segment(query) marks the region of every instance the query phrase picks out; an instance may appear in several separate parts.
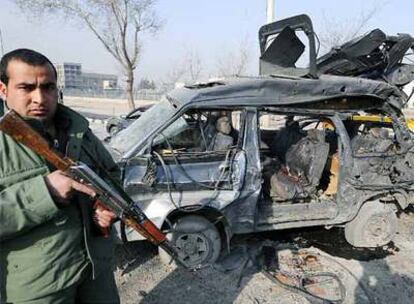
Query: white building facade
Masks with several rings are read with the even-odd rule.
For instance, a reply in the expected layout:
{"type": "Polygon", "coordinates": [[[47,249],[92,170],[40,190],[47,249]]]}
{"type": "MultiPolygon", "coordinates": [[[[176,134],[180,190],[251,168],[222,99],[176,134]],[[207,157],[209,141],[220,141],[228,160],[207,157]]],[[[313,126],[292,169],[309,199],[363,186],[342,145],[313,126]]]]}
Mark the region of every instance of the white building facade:
{"type": "Polygon", "coordinates": [[[61,89],[73,89],[85,91],[97,91],[117,89],[118,87],[118,76],[112,74],[90,73],[84,73],[82,70],[82,65],[79,63],[59,63],[55,65],[58,76],[58,87],[61,89]]]}

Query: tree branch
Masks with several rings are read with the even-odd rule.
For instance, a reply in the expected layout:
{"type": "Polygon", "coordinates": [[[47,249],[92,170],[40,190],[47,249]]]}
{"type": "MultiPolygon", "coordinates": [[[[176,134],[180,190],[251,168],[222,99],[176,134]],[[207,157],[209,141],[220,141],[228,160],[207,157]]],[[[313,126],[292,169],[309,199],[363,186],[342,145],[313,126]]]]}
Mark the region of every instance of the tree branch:
{"type": "MultiPolygon", "coordinates": [[[[66,16],[71,16],[80,19],[88,29],[92,32],[105,48],[116,60],[122,67],[127,75],[131,75],[137,66],[140,50],[139,33],[145,31],[156,32],[160,26],[156,17],[153,13],[152,9],[154,2],[153,0],[14,0],[20,8],[30,15],[34,15],[37,17],[49,14],[54,17],[60,13],[66,16]],[[106,19],[102,19],[102,15],[106,16],[106,19]]],[[[133,76],[128,79],[133,82],[133,76]]]]}

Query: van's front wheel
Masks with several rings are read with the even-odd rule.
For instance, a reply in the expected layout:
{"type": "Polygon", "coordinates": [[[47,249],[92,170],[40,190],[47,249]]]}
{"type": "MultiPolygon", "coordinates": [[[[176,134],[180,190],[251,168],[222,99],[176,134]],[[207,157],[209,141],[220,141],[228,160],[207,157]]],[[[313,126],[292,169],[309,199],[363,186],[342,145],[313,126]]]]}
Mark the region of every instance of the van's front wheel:
{"type": "Polygon", "coordinates": [[[364,204],[359,211],[356,217],[345,225],[345,237],[348,242],[355,247],[379,247],[387,244],[393,239],[396,233],[397,225],[397,219],[393,205],[384,204],[377,201],[369,201],[364,204]]]}
{"type": "MultiPolygon", "coordinates": [[[[194,268],[214,263],[218,259],[221,249],[221,239],[220,234],[215,225],[202,216],[194,215],[188,215],[178,219],[173,225],[173,227],[167,235],[167,239],[176,247],[179,253],[179,258],[190,268],[194,268]]],[[[166,264],[170,264],[173,262],[170,256],[163,249],[159,247],[159,255],[162,262],[166,264]]]]}

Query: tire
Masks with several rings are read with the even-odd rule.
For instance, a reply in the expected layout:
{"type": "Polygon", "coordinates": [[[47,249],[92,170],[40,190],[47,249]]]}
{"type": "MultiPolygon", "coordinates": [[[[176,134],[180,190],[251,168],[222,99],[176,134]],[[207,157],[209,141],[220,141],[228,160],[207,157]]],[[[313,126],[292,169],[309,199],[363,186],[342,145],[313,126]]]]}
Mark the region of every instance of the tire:
{"type": "Polygon", "coordinates": [[[112,136],[119,132],[120,128],[115,125],[113,125],[109,127],[108,132],[110,135],[111,136],[112,136]]]}
{"type": "Polygon", "coordinates": [[[378,201],[369,201],[363,205],[354,219],[345,225],[345,237],[348,243],[355,247],[379,247],[387,244],[393,239],[396,233],[397,225],[397,218],[392,205],[383,204],[378,201]]]}
{"type": "MultiPolygon", "coordinates": [[[[179,251],[179,258],[181,258],[189,268],[197,268],[212,264],[218,259],[221,251],[221,239],[220,234],[215,225],[202,216],[194,215],[188,215],[178,219],[174,224],[171,232],[167,234],[167,238],[179,251]]],[[[164,250],[159,247],[159,257],[164,264],[177,266],[168,254],[164,250]]]]}

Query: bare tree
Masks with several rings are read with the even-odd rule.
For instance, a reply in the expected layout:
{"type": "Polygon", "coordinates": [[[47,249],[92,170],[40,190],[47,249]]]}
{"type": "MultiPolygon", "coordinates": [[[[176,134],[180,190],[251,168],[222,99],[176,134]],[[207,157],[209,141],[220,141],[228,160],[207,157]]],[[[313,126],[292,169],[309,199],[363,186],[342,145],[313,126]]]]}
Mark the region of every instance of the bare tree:
{"type": "Polygon", "coordinates": [[[160,22],[156,16],[153,8],[156,0],[15,0],[18,6],[28,13],[37,15],[46,14],[54,15],[59,13],[68,17],[74,17],[82,21],[85,26],[95,35],[105,48],[116,60],[120,65],[126,77],[126,87],[128,98],[128,104],[131,109],[135,108],[133,91],[134,85],[134,71],[138,64],[141,47],[140,34],[145,32],[154,33],[158,31],[160,27],[160,22]]]}
{"type": "Polygon", "coordinates": [[[362,11],[350,20],[345,21],[343,20],[341,21],[332,17],[328,17],[323,13],[323,29],[319,34],[319,38],[322,50],[323,51],[329,51],[332,47],[337,47],[354,38],[362,34],[369,22],[381,9],[384,3],[380,5],[376,2],[371,8],[365,11],[362,11]]]}
{"type": "Polygon", "coordinates": [[[172,89],[178,82],[182,81],[183,78],[186,73],[186,69],[184,65],[180,62],[171,67],[170,69],[165,75],[161,81],[161,86],[160,84],[161,90],[162,92],[166,92],[172,89]]]}
{"type": "Polygon", "coordinates": [[[187,83],[193,83],[200,80],[204,69],[199,54],[196,50],[187,50],[185,54],[181,60],[176,60],[175,63],[166,74],[162,82],[162,87],[166,90],[170,89],[180,82],[187,83]]]}
{"type": "Polygon", "coordinates": [[[244,38],[239,44],[236,50],[225,53],[223,57],[220,57],[217,61],[217,76],[229,76],[240,75],[246,73],[249,64],[250,52],[249,43],[247,42],[247,38],[244,38]]]}
{"type": "Polygon", "coordinates": [[[186,67],[189,80],[189,81],[194,82],[198,80],[199,80],[203,70],[202,63],[199,55],[198,52],[194,51],[188,51],[184,58],[184,66],[186,67]]]}
{"type": "Polygon", "coordinates": [[[184,51],[185,55],[173,65],[162,81],[162,87],[167,88],[171,88],[180,83],[193,83],[208,77],[208,75],[215,77],[241,75],[246,73],[250,59],[250,46],[246,39],[242,39],[236,49],[225,52],[221,51],[219,57],[217,55],[215,72],[214,70],[207,71],[206,67],[204,66],[197,50],[186,47],[184,51]]]}

